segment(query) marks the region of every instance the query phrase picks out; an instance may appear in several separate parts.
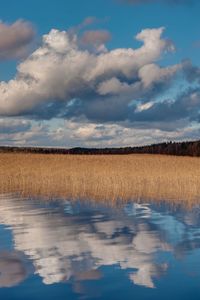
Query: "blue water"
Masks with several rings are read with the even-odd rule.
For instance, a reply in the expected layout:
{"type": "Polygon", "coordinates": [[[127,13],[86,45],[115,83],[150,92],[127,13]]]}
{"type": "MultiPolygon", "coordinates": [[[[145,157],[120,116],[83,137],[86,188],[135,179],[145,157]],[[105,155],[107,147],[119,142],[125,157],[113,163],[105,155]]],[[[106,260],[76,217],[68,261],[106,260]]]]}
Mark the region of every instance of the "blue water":
{"type": "Polygon", "coordinates": [[[107,299],[111,300],[122,299],[168,300],[173,299],[200,299],[200,207],[197,206],[190,210],[175,206],[171,207],[165,204],[159,205],[144,203],[145,204],[130,203],[113,207],[87,202],[75,202],[58,200],[47,202],[37,199],[21,199],[13,195],[1,195],[0,200],[0,299],[20,300],[61,299],[107,299]]]}

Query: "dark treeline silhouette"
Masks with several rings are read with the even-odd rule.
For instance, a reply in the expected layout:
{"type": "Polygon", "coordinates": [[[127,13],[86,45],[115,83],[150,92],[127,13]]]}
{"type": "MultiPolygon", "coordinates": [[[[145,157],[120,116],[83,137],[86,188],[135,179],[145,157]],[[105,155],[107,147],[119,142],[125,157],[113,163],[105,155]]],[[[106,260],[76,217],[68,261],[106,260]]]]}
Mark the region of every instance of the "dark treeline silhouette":
{"type": "Polygon", "coordinates": [[[52,154],[109,154],[164,154],[168,155],[187,156],[200,156],[200,139],[199,141],[181,142],[166,142],[158,144],[154,144],[145,146],[132,147],[112,148],[83,148],[79,147],[70,149],[62,148],[54,148],[32,147],[18,147],[4,146],[0,146],[0,153],[29,153],[52,154]]]}

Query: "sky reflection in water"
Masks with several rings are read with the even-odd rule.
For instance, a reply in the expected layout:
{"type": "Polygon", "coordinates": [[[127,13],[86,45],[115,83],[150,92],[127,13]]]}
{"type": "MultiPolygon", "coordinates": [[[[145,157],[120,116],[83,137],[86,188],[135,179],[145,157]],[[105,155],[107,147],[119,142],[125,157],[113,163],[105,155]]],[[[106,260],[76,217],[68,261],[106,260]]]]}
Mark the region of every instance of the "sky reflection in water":
{"type": "Polygon", "coordinates": [[[94,298],[107,299],[168,299],[172,297],[176,299],[200,299],[200,208],[196,207],[189,211],[179,208],[171,208],[166,205],[128,203],[120,207],[113,208],[81,202],[59,201],[44,202],[36,200],[19,199],[9,195],[0,197],[0,299],[30,299],[76,299],[94,298]]]}

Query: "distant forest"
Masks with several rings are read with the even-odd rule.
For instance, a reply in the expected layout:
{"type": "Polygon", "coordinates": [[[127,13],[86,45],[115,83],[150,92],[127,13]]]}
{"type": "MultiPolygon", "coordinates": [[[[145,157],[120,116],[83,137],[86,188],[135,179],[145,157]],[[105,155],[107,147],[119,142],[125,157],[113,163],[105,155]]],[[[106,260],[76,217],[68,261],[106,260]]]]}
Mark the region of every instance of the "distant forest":
{"type": "Polygon", "coordinates": [[[86,154],[90,155],[91,154],[95,155],[100,154],[122,154],[120,155],[127,154],[163,154],[167,155],[188,156],[200,156],[200,139],[199,141],[181,142],[167,142],[158,144],[154,144],[145,146],[133,147],[111,148],[83,148],[79,147],[70,149],[62,148],[53,148],[31,147],[18,147],[0,146],[0,153],[30,153],[53,154],[86,154]]]}

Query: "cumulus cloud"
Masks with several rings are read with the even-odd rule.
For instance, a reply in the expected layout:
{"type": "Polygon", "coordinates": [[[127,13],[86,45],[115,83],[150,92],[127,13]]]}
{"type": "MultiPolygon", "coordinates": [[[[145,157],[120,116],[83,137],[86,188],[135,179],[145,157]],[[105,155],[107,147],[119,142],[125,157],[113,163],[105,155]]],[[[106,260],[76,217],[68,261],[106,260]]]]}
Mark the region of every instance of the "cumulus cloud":
{"type": "MultiPolygon", "coordinates": [[[[190,61],[186,60],[174,65],[162,66],[158,63],[167,52],[176,51],[173,43],[163,37],[164,27],[153,29],[145,29],[136,35],[136,40],[142,43],[137,49],[127,48],[107,49],[106,43],[110,37],[109,31],[87,31],[81,35],[74,31],[61,31],[53,29],[43,37],[41,46],[37,49],[26,59],[17,66],[17,73],[15,77],[7,82],[1,80],[0,85],[0,143],[31,144],[66,146],[63,141],[68,141],[68,146],[85,145],[83,146],[114,145],[141,144],[168,139],[181,139],[188,136],[189,131],[191,136],[197,136],[197,129],[192,128],[192,122],[199,123],[200,119],[199,108],[200,100],[200,69],[192,65],[190,61]],[[179,78],[184,78],[184,90],[180,93],[177,88],[176,95],[170,93],[179,78]],[[50,121],[55,119],[60,120],[66,120],[67,127],[50,126],[50,121]],[[124,139],[117,140],[117,135],[124,135],[124,139]],[[39,122],[45,120],[45,125],[39,122]],[[30,124],[31,118],[35,122],[30,124]]],[[[85,26],[95,21],[91,19],[84,21],[85,26]]]]}
{"type": "MultiPolygon", "coordinates": [[[[91,97],[95,101],[96,98],[101,97],[101,85],[108,80],[115,78],[121,83],[125,82],[135,91],[137,96],[153,86],[157,79],[160,81],[159,76],[156,76],[156,71],[165,74],[170,72],[172,77],[178,68],[178,65],[161,72],[159,68],[154,67],[153,77],[155,77],[145,85],[142,80],[145,76],[144,67],[153,63],[160,58],[163,52],[171,50],[168,40],[161,38],[164,28],[142,30],[135,38],[144,43],[139,49],[115,49],[105,53],[103,52],[96,54],[86,50],[81,50],[78,46],[77,35],[70,36],[67,32],[53,29],[49,34],[43,36],[43,44],[27,59],[17,66],[18,71],[15,78],[7,82],[0,82],[0,115],[8,116],[17,115],[28,113],[33,113],[35,108],[41,105],[46,105],[45,111],[49,110],[53,102],[69,104],[70,109],[73,99],[79,99],[90,104],[91,97]]],[[[42,110],[38,109],[38,115],[42,110]]],[[[133,93],[131,98],[135,98],[133,93]]]]}
{"type": "Polygon", "coordinates": [[[35,31],[32,25],[28,22],[21,20],[19,20],[11,24],[0,22],[0,60],[10,59],[22,57],[26,52],[29,45],[32,41],[35,35],[35,31]]]}

